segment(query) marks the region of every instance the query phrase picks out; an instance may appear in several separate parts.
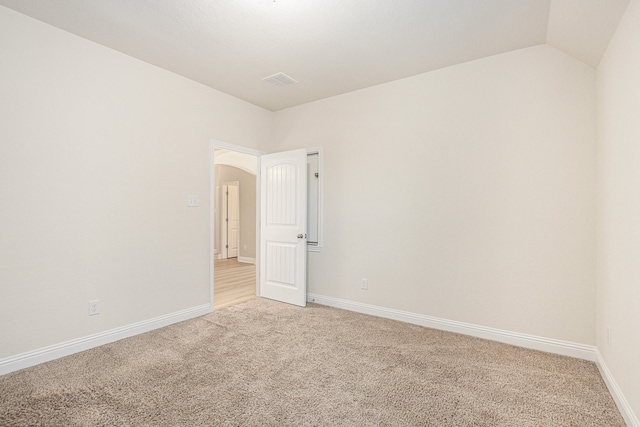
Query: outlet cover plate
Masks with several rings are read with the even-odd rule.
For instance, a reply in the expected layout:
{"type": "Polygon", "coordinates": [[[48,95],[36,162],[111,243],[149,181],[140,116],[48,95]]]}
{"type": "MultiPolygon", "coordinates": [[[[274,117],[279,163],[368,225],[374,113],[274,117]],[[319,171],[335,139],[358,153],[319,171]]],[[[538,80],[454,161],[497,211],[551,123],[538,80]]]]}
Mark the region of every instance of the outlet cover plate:
{"type": "Polygon", "coordinates": [[[198,207],[199,205],[198,195],[189,195],[188,198],[188,207],[198,207]]]}
{"type": "Polygon", "coordinates": [[[89,303],[89,316],[96,315],[100,313],[99,308],[99,300],[90,300],[89,303]]]}

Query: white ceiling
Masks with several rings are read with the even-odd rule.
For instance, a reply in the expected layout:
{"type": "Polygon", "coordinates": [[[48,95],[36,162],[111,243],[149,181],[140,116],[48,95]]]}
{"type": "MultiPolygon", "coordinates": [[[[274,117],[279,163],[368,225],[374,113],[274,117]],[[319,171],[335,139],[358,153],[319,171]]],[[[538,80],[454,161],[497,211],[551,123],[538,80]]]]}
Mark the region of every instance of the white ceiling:
{"type": "Polygon", "coordinates": [[[500,53],[546,43],[560,49],[592,66],[597,66],[629,0],[279,0],[1,0],[0,4],[70,32],[189,78],[272,111],[500,53]],[[260,79],[281,71],[299,82],[288,86],[274,86],[260,79]]]}

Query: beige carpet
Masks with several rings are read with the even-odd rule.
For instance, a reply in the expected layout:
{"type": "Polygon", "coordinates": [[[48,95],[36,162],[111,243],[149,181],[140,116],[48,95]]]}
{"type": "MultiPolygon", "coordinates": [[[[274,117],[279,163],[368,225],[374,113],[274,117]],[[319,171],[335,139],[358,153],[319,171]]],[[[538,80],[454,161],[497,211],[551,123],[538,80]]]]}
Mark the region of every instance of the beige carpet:
{"type": "Polygon", "coordinates": [[[258,298],[199,318],[0,377],[0,426],[410,426],[621,426],[625,425],[593,363],[316,305],[303,309],[258,298]]]}

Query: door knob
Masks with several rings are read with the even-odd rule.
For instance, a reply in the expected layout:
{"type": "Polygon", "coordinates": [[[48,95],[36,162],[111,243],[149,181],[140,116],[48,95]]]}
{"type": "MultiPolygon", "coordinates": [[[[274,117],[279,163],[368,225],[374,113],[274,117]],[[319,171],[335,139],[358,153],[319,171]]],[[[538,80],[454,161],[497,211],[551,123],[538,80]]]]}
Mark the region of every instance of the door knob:
{"type": "Polygon", "coordinates": [[[302,239],[304,237],[303,234],[298,234],[297,237],[298,239],[302,239]]]}

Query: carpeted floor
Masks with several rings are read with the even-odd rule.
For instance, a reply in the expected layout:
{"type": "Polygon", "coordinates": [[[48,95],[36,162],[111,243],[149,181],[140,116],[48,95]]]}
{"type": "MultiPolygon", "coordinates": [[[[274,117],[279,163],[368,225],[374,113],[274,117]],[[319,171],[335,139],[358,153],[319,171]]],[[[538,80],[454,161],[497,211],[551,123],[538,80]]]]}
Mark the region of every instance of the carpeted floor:
{"type": "Polygon", "coordinates": [[[312,304],[304,309],[258,298],[208,315],[0,377],[0,426],[481,426],[624,426],[623,420],[593,363],[312,304]]]}

